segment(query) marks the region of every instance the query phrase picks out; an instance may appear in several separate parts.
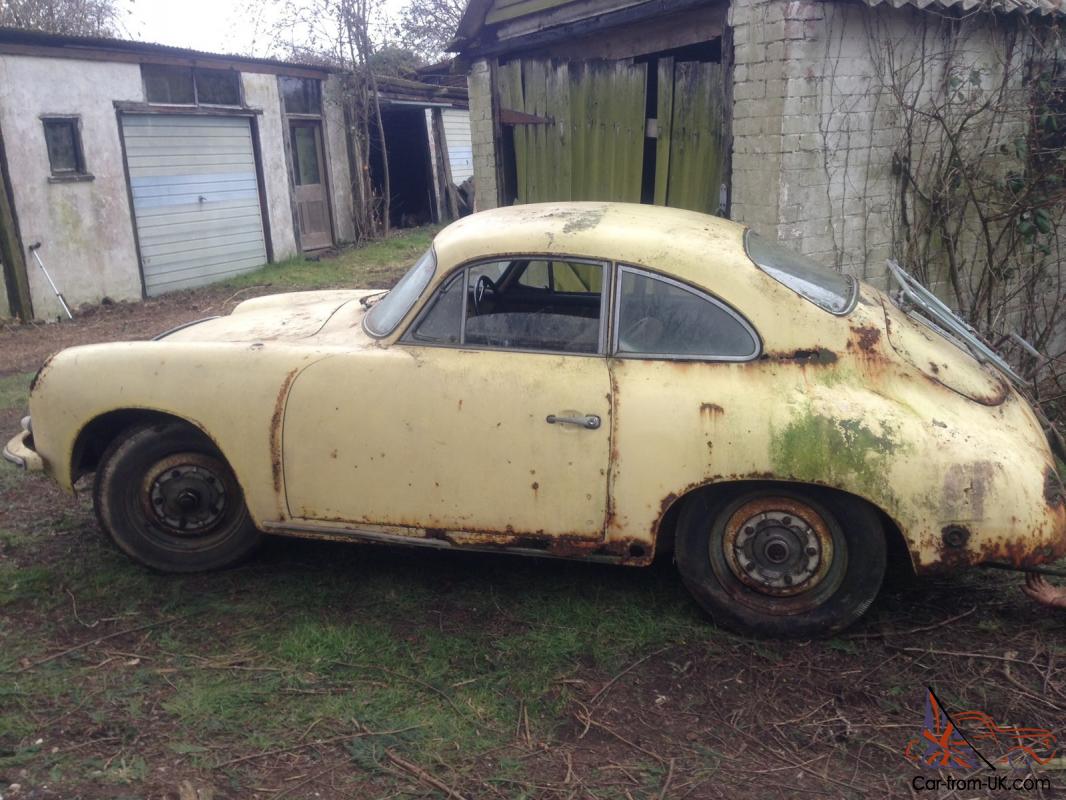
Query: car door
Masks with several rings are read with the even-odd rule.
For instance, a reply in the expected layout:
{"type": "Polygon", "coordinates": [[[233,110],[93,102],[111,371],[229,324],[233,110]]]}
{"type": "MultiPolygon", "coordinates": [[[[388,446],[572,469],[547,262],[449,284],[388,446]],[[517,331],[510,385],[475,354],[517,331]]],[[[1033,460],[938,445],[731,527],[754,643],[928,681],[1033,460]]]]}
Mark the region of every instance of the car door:
{"type": "Polygon", "coordinates": [[[285,409],[283,444],[284,482],[289,512],[295,519],[464,532],[486,539],[515,537],[601,539],[605,525],[611,425],[610,379],[604,354],[608,268],[602,264],[578,264],[586,283],[571,279],[565,292],[520,277],[533,261],[511,259],[464,268],[438,291],[401,340],[389,347],[330,356],[305,368],[294,381],[285,409]]]}

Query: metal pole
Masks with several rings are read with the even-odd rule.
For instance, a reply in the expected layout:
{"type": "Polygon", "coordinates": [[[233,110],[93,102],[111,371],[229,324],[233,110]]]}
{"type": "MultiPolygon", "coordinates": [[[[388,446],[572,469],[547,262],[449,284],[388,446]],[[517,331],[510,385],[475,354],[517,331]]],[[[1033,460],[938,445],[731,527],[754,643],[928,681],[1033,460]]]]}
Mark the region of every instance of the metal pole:
{"type": "Polygon", "coordinates": [[[41,246],[41,242],[37,242],[29,246],[29,250],[34,257],[56,296],[69,319],[73,319],[72,314],[65,300],[44,265],[37,252],[41,246]]]}

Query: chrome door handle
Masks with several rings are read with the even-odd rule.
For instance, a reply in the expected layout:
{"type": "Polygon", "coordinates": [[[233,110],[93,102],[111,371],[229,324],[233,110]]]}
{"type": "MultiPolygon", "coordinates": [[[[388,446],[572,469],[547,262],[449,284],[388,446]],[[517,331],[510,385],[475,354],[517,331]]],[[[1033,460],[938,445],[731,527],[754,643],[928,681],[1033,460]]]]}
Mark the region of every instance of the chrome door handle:
{"type": "Polygon", "coordinates": [[[547,424],[566,424],[579,426],[587,429],[594,430],[599,428],[601,424],[601,418],[596,415],[588,415],[576,417],[562,417],[551,414],[546,417],[547,424]]]}

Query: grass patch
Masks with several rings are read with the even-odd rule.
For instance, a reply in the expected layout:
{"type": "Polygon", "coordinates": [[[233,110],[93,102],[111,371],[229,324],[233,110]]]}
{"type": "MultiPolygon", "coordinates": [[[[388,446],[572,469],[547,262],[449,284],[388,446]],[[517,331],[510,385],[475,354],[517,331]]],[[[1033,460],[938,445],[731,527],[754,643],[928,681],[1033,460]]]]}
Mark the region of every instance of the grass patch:
{"type": "Polygon", "coordinates": [[[29,387],[34,373],[30,372],[12,374],[5,377],[0,377],[0,411],[25,408],[29,393],[29,387]]]}
{"type": "Polygon", "coordinates": [[[342,251],[336,256],[314,260],[298,257],[266,266],[261,269],[228,280],[222,285],[236,289],[267,285],[283,290],[308,290],[337,287],[356,288],[373,288],[390,286],[416,261],[429,246],[439,226],[426,226],[421,228],[408,229],[384,239],[351,247],[342,251]]]}

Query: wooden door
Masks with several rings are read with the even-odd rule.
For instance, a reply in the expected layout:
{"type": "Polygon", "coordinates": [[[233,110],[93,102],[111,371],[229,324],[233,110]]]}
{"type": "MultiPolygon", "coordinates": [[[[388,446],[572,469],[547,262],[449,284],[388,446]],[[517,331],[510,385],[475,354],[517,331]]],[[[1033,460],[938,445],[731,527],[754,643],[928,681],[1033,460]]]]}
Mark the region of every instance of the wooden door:
{"type": "Polygon", "coordinates": [[[322,147],[321,127],[318,121],[302,120],[290,122],[290,135],[293,177],[301,246],[304,251],[326,248],[333,244],[322,147]]]}

